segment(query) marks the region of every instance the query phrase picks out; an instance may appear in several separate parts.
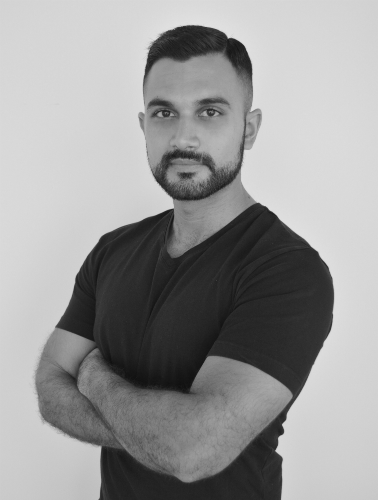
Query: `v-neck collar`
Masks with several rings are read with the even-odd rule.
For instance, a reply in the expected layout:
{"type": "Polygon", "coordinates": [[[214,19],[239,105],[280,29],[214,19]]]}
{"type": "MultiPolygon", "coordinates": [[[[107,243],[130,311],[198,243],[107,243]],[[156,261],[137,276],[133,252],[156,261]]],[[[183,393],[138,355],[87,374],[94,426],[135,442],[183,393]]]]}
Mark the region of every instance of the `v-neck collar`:
{"type": "Polygon", "coordinates": [[[174,209],[169,213],[167,222],[161,234],[161,256],[164,262],[171,267],[175,267],[179,265],[189,257],[202,252],[218,238],[247,217],[253,212],[264,207],[260,203],[256,202],[242,212],[223,227],[208,238],[188,250],[181,255],[174,258],[170,256],[167,250],[167,245],[168,235],[172,227],[174,216],[174,209]]]}

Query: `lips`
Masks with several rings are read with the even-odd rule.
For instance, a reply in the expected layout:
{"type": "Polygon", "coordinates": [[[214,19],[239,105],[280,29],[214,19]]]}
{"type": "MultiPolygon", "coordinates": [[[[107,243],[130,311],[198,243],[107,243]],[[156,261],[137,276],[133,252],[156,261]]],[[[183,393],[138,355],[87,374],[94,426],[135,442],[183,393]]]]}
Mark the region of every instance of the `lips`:
{"type": "Polygon", "coordinates": [[[184,159],[177,159],[170,162],[173,165],[183,165],[190,166],[203,165],[200,163],[192,160],[184,159]]]}

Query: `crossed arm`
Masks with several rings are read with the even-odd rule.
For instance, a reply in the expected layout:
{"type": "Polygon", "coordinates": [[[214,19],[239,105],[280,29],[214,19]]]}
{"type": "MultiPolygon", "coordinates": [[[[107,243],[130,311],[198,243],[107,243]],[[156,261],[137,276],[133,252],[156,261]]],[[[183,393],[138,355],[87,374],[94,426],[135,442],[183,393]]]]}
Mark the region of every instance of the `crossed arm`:
{"type": "Polygon", "coordinates": [[[75,400],[66,402],[65,411],[60,411],[60,415],[67,414],[64,423],[56,415],[51,418],[48,406],[53,407],[57,392],[67,394],[64,389],[46,396],[46,391],[40,390],[40,406],[43,417],[55,426],[76,438],[96,444],[125,450],[146,466],[160,473],[172,475],[184,482],[190,482],[214,475],[229,465],[251,441],[277,416],[290,401],[292,394],[286,387],[269,375],[247,364],[226,358],[214,356],[208,357],[199,372],[188,394],[167,390],[138,388],[121,377],[109,366],[93,342],[90,352],[85,354],[71,374],[71,394],[75,394],[75,400]],[[44,396],[46,409],[41,401],[44,396]]]}

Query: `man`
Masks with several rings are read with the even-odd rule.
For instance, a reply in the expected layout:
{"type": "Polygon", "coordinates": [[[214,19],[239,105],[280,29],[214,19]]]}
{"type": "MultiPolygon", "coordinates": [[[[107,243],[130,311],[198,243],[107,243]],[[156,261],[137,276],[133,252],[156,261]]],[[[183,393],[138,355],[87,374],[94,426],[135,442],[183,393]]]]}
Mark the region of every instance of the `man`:
{"type": "Polygon", "coordinates": [[[217,30],[198,26],[184,26],[166,32],[150,45],[143,84],[145,112],[138,115],[145,138],[151,174],[172,199],[175,208],[104,234],[87,257],[76,278],[73,294],[67,309],[45,346],[35,378],[42,418],[74,438],[101,446],[101,500],[133,499],[275,500],[281,497],[281,457],[275,452],[287,412],[300,392],[332,324],[333,286],[330,272],[316,250],[247,193],[240,180],[244,149],[251,149],[261,124],[261,110],[252,110],[252,66],[244,45],[217,30]]]}

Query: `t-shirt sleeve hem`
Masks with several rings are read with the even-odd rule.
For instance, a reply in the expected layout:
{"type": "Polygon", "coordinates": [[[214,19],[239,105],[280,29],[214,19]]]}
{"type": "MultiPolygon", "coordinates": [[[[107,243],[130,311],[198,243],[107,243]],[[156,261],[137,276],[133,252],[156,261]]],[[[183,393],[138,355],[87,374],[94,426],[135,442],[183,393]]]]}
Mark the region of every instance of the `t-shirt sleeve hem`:
{"type": "Polygon", "coordinates": [[[209,352],[207,356],[215,355],[224,357],[247,363],[257,368],[275,378],[283,384],[295,395],[303,384],[299,377],[289,368],[278,361],[274,359],[244,347],[241,347],[231,343],[223,341],[217,341],[209,352]]]}
{"type": "Polygon", "coordinates": [[[63,317],[57,324],[56,327],[57,328],[63,329],[70,332],[83,337],[94,342],[93,329],[91,326],[84,323],[72,320],[72,319],[68,320],[63,317]]]}

